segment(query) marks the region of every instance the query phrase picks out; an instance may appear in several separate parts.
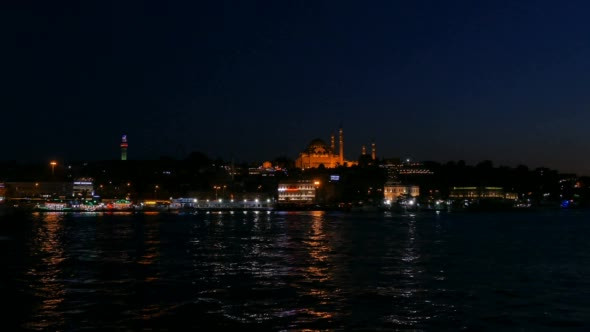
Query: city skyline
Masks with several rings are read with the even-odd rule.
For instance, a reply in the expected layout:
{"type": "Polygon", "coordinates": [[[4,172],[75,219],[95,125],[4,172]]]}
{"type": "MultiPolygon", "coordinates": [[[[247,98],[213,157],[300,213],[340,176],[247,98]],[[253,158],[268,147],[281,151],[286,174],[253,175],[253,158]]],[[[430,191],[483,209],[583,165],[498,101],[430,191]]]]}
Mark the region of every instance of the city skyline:
{"type": "MultiPolygon", "coordinates": [[[[117,154],[115,157],[100,159],[69,159],[58,154],[48,160],[36,158],[24,160],[0,160],[0,163],[4,161],[23,163],[43,164],[48,162],[53,166],[60,164],[60,166],[69,165],[78,163],[121,160],[122,161],[132,160],[139,161],[146,161],[170,158],[176,160],[182,160],[190,157],[191,154],[196,153],[201,154],[213,160],[220,160],[234,164],[262,164],[273,160],[286,158],[294,163],[296,168],[302,168],[299,161],[303,155],[307,163],[307,155],[312,147],[314,147],[318,144],[331,151],[334,149],[334,143],[335,135],[331,135],[330,139],[331,143],[331,148],[322,138],[317,137],[309,142],[307,147],[301,148],[297,156],[284,155],[268,156],[264,158],[256,159],[237,159],[233,156],[225,157],[218,155],[213,155],[206,151],[198,151],[196,150],[185,152],[181,154],[165,153],[158,156],[143,158],[132,158],[128,159],[127,152],[129,146],[126,133],[122,137],[121,142],[117,144],[117,154]]],[[[339,136],[339,141],[338,148],[335,155],[323,156],[327,158],[333,158],[336,160],[331,164],[332,159],[328,159],[323,162],[319,158],[311,168],[317,168],[319,164],[323,164],[328,168],[343,166],[348,167],[357,166],[359,161],[364,157],[368,157],[373,160],[377,160],[379,164],[397,159],[401,162],[432,162],[441,164],[450,163],[463,163],[468,166],[475,166],[481,163],[491,163],[495,167],[507,167],[516,168],[522,166],[531,169],[540,169],[544,168],[553,169],[563,174],[575,173],[579,176],[586,177],[590,175],[587,173],[583,173],[551,167],[545,164],[541,165],[530,165],[522,163],[503,163],[491,159],[471,160],[464,158],[440,160],[417,159],[410,155],[383,156],[377,153],[376,143],[373,139],[370,144],[361,144],[361,149],[357,152],[345,152],[348,150],[341,150],[343,136],[339,136]],[[340,155],[343,151],[344,158],[350,154],[354,158],[349,158],[340,163],[340,155]],[[367,145],[370,149],[367,154],[367,145]]],[[[342,135],[342,127],[336,132],[342,135]]],[[[305,162],[303,169],[310,168],[305,162]]]]}
{"type": "Polygon", "coordinates": [[[7,307],[3,324],[6,330],[251,330],[268,331],[299,330],[491,330],[589,330],[590,255],[587,238],[590,232],[590,23],[590,2],[542,0],[282,1],[272,0],[126,1],[30,1],[4,2],[0,14],[0,145],[0,240],[3,268],[0,285],[7,307]]]}
{"type": "MultiPolygon", "coordinates": [[[[228,162],[239,164],[250,164],[257,163],[261,164],[272,160],[286,158],[294,162],[297,169],[302,167],[296,165],[301,156],[306,154],[312,146],[320,141],[328,147],[326,142],[322,138],[318,137],[310,141],[306,147],[302,147],[296,156],[286,155],[278,155],[257,159],[238,159],[233,156],[226,157],[218,155],[211,154],[207,151],[183,151],[182,154],[166,153],[156,156],[144,158],[128,158],[127,153],[129,145],[127,139],[128,135],[124,134],[122,140],[117,145],[116,155],[112,157],[101,159],[96,158],[82,159],[68,158],[58,153],[54,154],[51,158],[47,159],[35,157],[23,160],[11,159],[0,159],[0,163],[9,161],[10,162],[41,164],[50,163],[51,165],[58,164],[62,167],[67,164],[72,164],[88,162],[109,161],[119,160],[124,161],[146,161],[170,158],[176,160],[182,160],[190,157],[191,153],[199,153],[213,160],[221,160],[228,162]]],[[[536,169],[543,168],[554,169],[563,174],[574,173],[581,177],[590,176],[588,173],[581,173],[571,170],[555,168],[545,164],[539,165],[532,165],[521,163],[500,162],[491,159],[471,160],[464,158],[440,160],[419,159],[409,155],[388,155],[384,156],[376,153],[376,141],[371,141],[371,144],[361,144],[358,154],[354,151],[344,152],[345,159],[349,155],[353,156],[341,164],[337,162],[333,165],[328,164],[328,168],[342,166],[349,167],[358,165],[358,161],[366,156],[374,160],[376,159],[382,161],[399,159],[402,162],[410,161],[415,162],[432,162],[442,164],[449,163],[462,162],[469,166],[475,166],[480,163],[485,162],[491,162],[494,167],[510,167],[515,168],[520,166],[524,166],[530,169],[536,169]],[[367,154],[367,145],[371,148],[367,154]]],[[[339,154],[335,154],[335,159],[339,160],[339,154]]],[[[322,163],[317,160],[318,165],[322,163]]]]}
{"type": "Polygon", "coordinates": [[[197,4],[126,3],[94,4],[12,3],[3,15],[8,50],[0,56],[6,70],[2,80],[3,123],[14,124],[0,130],[0,139],[7,143],[1,160],[43,161],[58,158],[73,160],[118,159],[121,134],[130,135],[129,159],[155,159],[164,154],[179,158],[193,151],[201,151],[212,157],[242,160],[265,160],[284,155],[293,159],[316,136],[327,140],[325,128],[337,128],[341,122],[347,131],[347,158],[358,157],[362,145],[374,138],[379,147],[378,157],[412,157],[418,160],[446,161],[463,159],[470,163],[488,159],[497,165],[543,167],[590,175],[590,162],[587,129],[589,100],[585,93],[590,52],[584,15],[587,3],[556,4],[548,1],[471,3],[426,2],[386,3],[367,8],[357,3],[323,3],[221,2],[197,4]]]}

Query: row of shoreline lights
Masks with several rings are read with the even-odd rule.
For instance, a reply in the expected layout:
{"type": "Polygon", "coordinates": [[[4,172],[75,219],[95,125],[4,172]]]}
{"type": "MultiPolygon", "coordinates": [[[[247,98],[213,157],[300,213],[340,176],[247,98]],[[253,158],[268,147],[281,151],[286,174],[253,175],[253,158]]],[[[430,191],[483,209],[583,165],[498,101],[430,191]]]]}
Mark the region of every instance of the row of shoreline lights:
{"type": "MultiPolygon", "coordinates": [[[[198,199],[193,199],[193,203],[198,203],[198,199]]],[[[223,199],[217,199],[218,202],[221,203],[223,202],[223,199]]],[[[259,199],[255,199],[254,202],[258,203],[259,201],[259,199]]],[[[267,199],[266,202],[269,203],[272,201],[269,199],[267,199]]],[[[234,200],[232,199],[229,201],[232,203],[234,203],[234,200]]],[[[244,199],[243,202],[248,202],[248,200],[246,199],[244,199]]],[[[206,202],[210,202],[210,200],[208,199],[206,199],[206,202]]],[[[172,200],[172,197],[171,198],[172,200]]]]}

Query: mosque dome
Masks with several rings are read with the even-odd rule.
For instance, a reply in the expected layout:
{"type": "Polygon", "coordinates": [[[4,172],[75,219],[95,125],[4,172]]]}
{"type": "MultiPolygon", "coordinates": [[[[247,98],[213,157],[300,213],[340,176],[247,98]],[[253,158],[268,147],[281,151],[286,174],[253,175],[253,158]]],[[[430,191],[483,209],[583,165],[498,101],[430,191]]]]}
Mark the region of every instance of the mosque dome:
{"type": "Polygon", "coordinates": [[[326,154],[330,153],[330,148],[322,139],[316,138],[310,142],[306,150],[308,153],[317,154],[326,154]]]}

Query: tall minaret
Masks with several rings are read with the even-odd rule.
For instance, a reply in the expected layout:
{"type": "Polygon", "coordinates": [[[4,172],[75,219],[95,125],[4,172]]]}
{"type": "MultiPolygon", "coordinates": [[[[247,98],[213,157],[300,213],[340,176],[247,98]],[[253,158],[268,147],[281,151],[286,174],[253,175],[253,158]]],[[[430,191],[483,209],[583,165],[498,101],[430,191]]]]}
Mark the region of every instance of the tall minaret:
{"type": "Polygon", "coordinates": [[[121,145],[120,143],[121,153],[121,160],[127,160],[127,147],[128,149],[127,135],[123,135],[122,138],[121,145]]]}
{"type": "Polygon", "coordinates": [[[364,145],[362,145],[362,149],[361,153],[363,156],[366,155],[366,146],[364,145]]]}
{"type": "Polygon", "coordinates": [[[330,167],[336,167],[337,162],[334,160],[336,160],[335,157],[334,158],[336,152],[335,147],[335,136],[333,132],[330,137],[330,167]]]}
{"type": "Polygon", "coordinates": [[[371,154],[372,160],[376,160],[376,145],[374,141],[374,139],[371,144],[371,150],[372,148],[371,154]]]}
{"type": "Polygon", "coordinates": [[[342,127],[340,127],[339,132],[339,153],[340,165],[343,166],[344,164],[344,153],[343,142],[344,140],[343,135],[343,131],[342,127]]]}
{"type": "Polygon", "coordinates": [[[335,152],[335,136],[333,133],[331,136],[331,153],[334,154],[335,152]]]}

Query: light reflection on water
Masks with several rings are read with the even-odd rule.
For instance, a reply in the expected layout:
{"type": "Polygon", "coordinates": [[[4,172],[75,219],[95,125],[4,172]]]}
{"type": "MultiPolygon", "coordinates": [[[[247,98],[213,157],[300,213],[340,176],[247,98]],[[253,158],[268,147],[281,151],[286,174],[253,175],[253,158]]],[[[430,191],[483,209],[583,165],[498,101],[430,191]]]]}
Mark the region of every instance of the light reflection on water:
{"type": "Polygon", "coordinates": [[[58,326],[62,326],[64,318],[60,313],[59,307],[64,300],[65,291],[62,281],[62,273],[60,265],[65,259],[63,243],[61,238],[62,234],[64,213],[49,213],[35,216],[41,219],[40,227],[36,228],[34,236],[35,243],[29,248],[31,249],[30,256],[34,259],[38,259],[41,263],[30,268],[27,274],[38,278],[38,282],[33,283],[31,291],[34,295],[40,299],[38,310],[35,314],[39,319],[33,321],[26,327],[35,329],[49,327],[50,322],[58,326]]]}
{"type": "Polygon", "coordinates": [[[121,329],[162,329],[182,323],[185,328],[208,326],[233,329],[248,327],[264,329],[450,329],[517,326],[537,330],[561,324],[577,327],[585,326],[590,307],[579,294],[590,291],[590,283],[581,277],[589,270],[590,254],[583,236],[590,228],[581,222],[587,215],[559,216],[573,220],[567,229],[552,216],[534,215],[529,219],[507,215],[505,223],[485,215],[467,217],[441,214],[415,215],[377,214],[352,214],[317,212],[235,213],[188,214],[110,214],[36,213],[17,221],[21,230],[7,235],[13,240],[0,242],[10,280],[16,289],[7,300],[26,300],[27,306],[18,307],[14,320],[18,326],[34,330],[121,329]],[[567,312],[561,317],[548,316],[539,320],[529,319],[542,314],[546,312],[567,312]],[[551,249],[536,247],[527,253],[525,249],[541,240],[552,245],[551,249]],[[543,295],[542,306],[527,306],[523,304],[539,298],[540,291],[543,295]],[[579,288],[573,291],[554,282],[561,279],[579,288]],[[575,274],[551,274],[558,266],[560,271],[577,270],[575,274]],[[572,302],[579,305],[563,307],[559,304],[572,302]],[[512,308],[508,314],[502,307],[512,308]],[[511,278],[516,270],[521,274],[511,278]]]}

